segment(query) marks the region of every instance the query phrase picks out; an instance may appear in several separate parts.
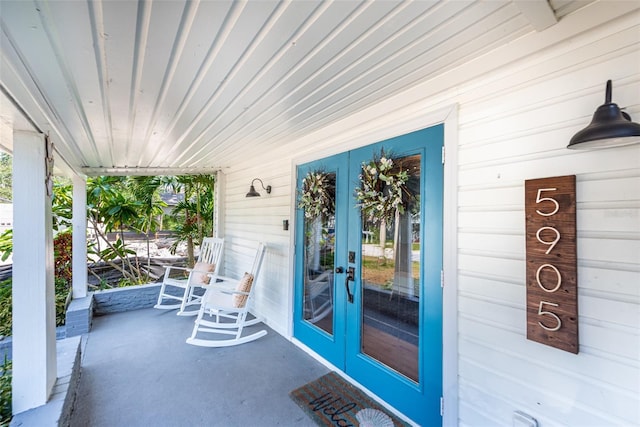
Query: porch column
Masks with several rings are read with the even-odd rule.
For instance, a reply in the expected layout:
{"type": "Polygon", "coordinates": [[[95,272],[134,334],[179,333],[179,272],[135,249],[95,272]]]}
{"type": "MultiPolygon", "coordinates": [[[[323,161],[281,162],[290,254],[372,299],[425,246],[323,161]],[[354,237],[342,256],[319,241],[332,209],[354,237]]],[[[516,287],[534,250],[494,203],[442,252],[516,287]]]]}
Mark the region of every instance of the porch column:
{"type": "Polygon", "coordinates": [[[72,230],[73,228],[72,265],[73,276],[72,279],[72,291],[74,299],[83,298],[87,296],[88,281],[87,264],[87,236],[86,177],[75,175],[72,177],[73,191],[73,197],[72,230]]]}
{"type": "Polygon", "coordinates": [[[214,219],[213,217],[214,231],[213,236],[220,238],[224,237],[224,220],[223,216],[224,210],[224,203],[223,201],[225,193],[225,174],[221,171],[217,171],[216,175],[214,191],[214,219]]]}
{"type": "Polygon", "coordinates": [[[412,229],[411,215],[407,213],[396,215],[394,238],[394,259],[395,263],[394,276],[394,286],[396,291],[400,292],[400,295],[410,297],[415,296],[413,272],[412,247],[412,229]]]}
{"type": "Polygon", "coordinates": [[[13,325],[13,350],[12,409],[14,414],[45,404],[56,381],[56,343],[54,289],[54,267],[51,204],[51,197],[46,193],[45,140],[43,134],[14,131],[13,156],[13,283],[12,287],[13,325]]]}

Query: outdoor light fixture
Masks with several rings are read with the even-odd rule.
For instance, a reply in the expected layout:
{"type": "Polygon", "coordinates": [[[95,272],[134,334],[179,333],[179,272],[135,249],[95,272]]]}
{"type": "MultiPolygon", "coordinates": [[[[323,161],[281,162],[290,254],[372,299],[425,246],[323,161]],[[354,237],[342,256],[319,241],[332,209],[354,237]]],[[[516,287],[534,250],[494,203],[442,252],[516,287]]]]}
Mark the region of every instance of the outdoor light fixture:
{"type": "Polygon", "coordinates": [[[249,192],[246,195],[246,197],[258,197],[262,195],[255,190],[254,183],[255,181],[259,181],[263,189],[266,190],[267,194],[270,194],[272,188],[269,184],[265,187],[263,183],[259,178],[256,178],[252,180],[249,192]]]}
{"type": "Polygon", "coordinates": [[[630,116],[626,113],[621,111],[617,104],[611,102],[612,86],[611,80],[607,80],[605,104],[599,106],[593,116],[591,123],[572,137],[567,148],[574,149],[607,148],[628,145],[640,142],[640,124],[631,121],[630,116]]]}

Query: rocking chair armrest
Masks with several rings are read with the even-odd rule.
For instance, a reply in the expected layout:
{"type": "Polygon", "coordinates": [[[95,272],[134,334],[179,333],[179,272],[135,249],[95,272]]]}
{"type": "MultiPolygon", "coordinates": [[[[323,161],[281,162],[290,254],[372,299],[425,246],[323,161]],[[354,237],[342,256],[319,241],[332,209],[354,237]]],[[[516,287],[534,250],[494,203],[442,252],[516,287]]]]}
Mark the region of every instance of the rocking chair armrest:
{"type": "MultiPolygon", "coordinates": [[[[204,289],[209,289],[218,290],[225,289],[228,287],[221,286],[223,282],[219,279],[221,277],[216,274],[217,273],[201,271],[195,271],[205,275],[209,277],[209,283],[205,284],[199,284],[198,286],[204,289]]],[[[229,289],[233,289],[231,286],[229,289]]]]}
{"type": "Polygon", "coordinates": [[[210,271],[206,270],[197,270],[191,267],[170,266],[166,266],[168,267],[165,267],[165,271],[175,270],[179,270],[189,272],[196,272],[209,275],[210,276],[213,274],[215,274],[210,271]]]}
{"type": "Polygon", "coordinates": [[[237,289],[230,289],[223,288],[221,289],[215,289],[219,292],[224,294],[233,295],[247,295],[247,297],[250,293],[250,292],[235,290],[237,289]]]}
{"type": "Polygon", "coordinates": [[[224,289],[228,288],[231,289],[235,289],[236,286],[241,280],[230,277],[218,275],[214,273],[210,274],[211,279],[210,284],[215,284],[217,288],[224,289]]]}
{"type": "MultiPolygon", "coordinates": [[[[227,276],[225,276],[217,274],[212,273],[210,274],[214,274],[219,281],[225,282],[237,282],[240,280],[227,276]]],[[[217,282],[219,283],[221,282],[217,282]]]]}
{"type": "Polygon", "coordinates": [[[216,274],[208,270],[200,270],[192,268],[186,268],[183,270],[190,272],[200,273],[204,275],[206,275],[212,278],[216,274]]]}
{"type": "Polygon", "coordinates": [[[167,273],[172,270],[176,270],[189,271],[189,269],[185,267],[175,266],[169,266],[165,267],[165,272],[167,273]]]}
{"type": "Polygon", "coordinates": [[[209,290],[209,289],[213,292],[215,292],[227,294],[232,294],[236,292],[235,289],[235,285],[231,286],[222,282],[218,282],[216,283],[213,278],[212,280],[208,285],[202,286],[204,289],[209,290]]]}

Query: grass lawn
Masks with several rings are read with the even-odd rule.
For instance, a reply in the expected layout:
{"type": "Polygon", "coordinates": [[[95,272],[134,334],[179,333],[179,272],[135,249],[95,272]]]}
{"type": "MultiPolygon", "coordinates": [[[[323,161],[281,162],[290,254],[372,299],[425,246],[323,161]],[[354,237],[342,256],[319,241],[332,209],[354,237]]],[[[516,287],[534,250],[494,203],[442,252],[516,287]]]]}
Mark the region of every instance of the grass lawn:
{"type": "MultiPolygon", "coordinates": [[[[380,285],[382,288],[386,284],[393,281],[395,266],[395,262],[392,260],[381,260],[376,257],[365,256],[363,259],[363,279],[369,283],[380,285]]],[[[415,280],[418,280],[420,276],[419,267],[419,262],[413,262],[412,264],[413,276],[415,280]]]]}

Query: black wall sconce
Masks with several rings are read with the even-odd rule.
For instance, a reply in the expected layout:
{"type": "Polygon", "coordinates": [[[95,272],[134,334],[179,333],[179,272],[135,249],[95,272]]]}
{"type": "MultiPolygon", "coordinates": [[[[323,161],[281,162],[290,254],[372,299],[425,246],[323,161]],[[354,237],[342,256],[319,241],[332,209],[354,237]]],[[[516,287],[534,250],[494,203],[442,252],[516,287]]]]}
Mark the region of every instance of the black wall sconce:
{"type": "Polygon", "coordinates": [[[606,93],[605,104],[599,106],[593,116],[591,123],[572,137],[567,148],[572,149],[582,149],[615,147],[633,144],[640,142],[640,124],[631,121],[630,116],[626,113],[621,111],[617,104],[611,102],[612,86],[612,81],[608,79],[606,87],[606,93]]]}
{"type": "Polygon", "coordinates": [[[256,178],[252,180],[249,192],[246,195],[246,197],[258,197],[262,195],[256,191],[254,185],[254,181],[259,181],[263,189],[266,190],[267,194],[271,194],[272,187],[269,185],[266,186],[266,188],[260,178],[256,178]]]}

